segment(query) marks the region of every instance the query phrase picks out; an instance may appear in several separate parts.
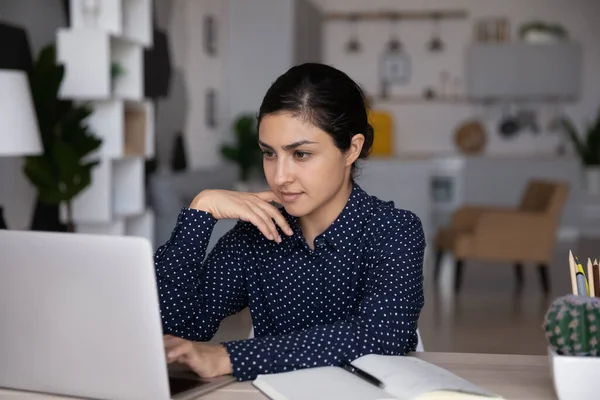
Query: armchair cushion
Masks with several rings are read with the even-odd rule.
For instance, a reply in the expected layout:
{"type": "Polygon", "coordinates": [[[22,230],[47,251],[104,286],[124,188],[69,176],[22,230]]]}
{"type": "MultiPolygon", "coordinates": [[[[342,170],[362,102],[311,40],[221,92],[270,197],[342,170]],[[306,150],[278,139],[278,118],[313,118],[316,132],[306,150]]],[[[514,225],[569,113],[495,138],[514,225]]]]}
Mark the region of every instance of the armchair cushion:
{"type": "Polygon", "coordinates": [[[473,231],[474,228],[481,215],[491,213],[510,213],[516,211],[515,208],[495,206],[475,206],[471,205],[469,206],[463,206],[454,212],[451,218],[450,226],[453,231],[473,231]]]}

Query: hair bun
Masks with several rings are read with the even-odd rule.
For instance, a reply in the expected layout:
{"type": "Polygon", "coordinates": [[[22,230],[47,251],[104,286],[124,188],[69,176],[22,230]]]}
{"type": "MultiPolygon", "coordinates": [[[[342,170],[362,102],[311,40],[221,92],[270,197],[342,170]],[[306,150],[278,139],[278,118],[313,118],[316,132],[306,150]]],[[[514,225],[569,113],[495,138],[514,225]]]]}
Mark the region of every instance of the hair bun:
{"type": "Polygon", "coordinates": [[[364,135],[365,139],[359,158],[363,159],[368,157],[370,153],[374,140],[374,131],[373,127],[369,124],[367,124],[364,135]]]}

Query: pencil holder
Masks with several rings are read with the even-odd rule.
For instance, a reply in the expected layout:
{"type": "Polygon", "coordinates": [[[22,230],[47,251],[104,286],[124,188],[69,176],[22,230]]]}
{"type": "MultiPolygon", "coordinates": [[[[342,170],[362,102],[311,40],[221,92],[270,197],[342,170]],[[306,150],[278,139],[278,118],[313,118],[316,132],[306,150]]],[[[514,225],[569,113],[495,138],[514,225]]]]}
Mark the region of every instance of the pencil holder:
{"type": "Polygon", "coordinates": [[[548,353],[555,391],[560,400],[578,399],[576,400],[597,399],[600,392],[600,381],[597,376],[600,369],[600,299],[586,296],[567,295],[554,300],[547,311],[543,325],[548,343],[548,353]]]}
{"type": "Polygon", "coordinates": [[[600,368],[600,357],[573,356],[559,355],[550,347],[548,347],[549,362],[552,379],[555,392],[559,400],[598,400],[600,391],[600,379],[598,379],[600,368]]]}

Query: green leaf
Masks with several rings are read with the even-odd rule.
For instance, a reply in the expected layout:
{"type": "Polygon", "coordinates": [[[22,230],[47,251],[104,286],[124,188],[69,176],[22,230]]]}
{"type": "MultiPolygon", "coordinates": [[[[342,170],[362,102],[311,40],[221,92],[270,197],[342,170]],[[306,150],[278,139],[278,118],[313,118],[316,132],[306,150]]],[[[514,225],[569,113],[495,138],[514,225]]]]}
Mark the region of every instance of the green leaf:
{"type": "Polygon", "coordinates": [[[34,156],[30,157],[27,157],[23,168],[24,172],[31,182],[37,188],[39,192],[57,187],[59,181],[57,175],[54,170],[54,166],[51,160],[44,156],[34,156]]]}
{"type": "Polygon", "coordinates": [[[63,202],[68,200],[67,196],[63,193],[57,190],[47,190],[39,193],[38,196],[40,202],[48,204],[59,204],[63,202]]]}
{"type": "Polygon", "coordinates": [[[41,202],[55,204],[70,200],[91,184],[91,171],[98,163],[83,160],[102,145],[102,140],[91,131],[87,121],[94,109],[88,104],[76,105],[70,101],[59,99],[58,94],[64,77],[65,67],[57,62],[55,44],[49,44],[40,51],[29,76],[30,86],[44,151],[43,155],[27,158],[23,169],[24,173],[36,188],[41,202]]]}
{"type": "Polygon", "coordinates": [[[64,179],[76,174],[79,168],[80,156],[78,153],[73,147],[66,143],[58,140],[51,149],[51,154],[56,163],[61,178],[64,179]]]}
{"type": "Polygon", "coordinates": [[[223,156],[230,160],[234,161],[238,161],[239,159],[239,153],[238,149],[236,149],[230,146],[223,146],[221,149],[221,154],[222,152],[223,156]]]}

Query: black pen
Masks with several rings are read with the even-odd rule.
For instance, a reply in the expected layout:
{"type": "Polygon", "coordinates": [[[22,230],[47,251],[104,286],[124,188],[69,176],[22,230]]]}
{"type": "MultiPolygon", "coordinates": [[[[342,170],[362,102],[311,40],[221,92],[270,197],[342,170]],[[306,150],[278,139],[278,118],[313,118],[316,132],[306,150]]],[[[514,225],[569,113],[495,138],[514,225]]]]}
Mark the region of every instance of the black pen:
{"type": "Polygon", "coordinates": [[[380,388],[384,388],[384,384],[378,379],[372,375],[344,361],[340,366],[344,369],[359,377],[376,386],[380,388]]]}

